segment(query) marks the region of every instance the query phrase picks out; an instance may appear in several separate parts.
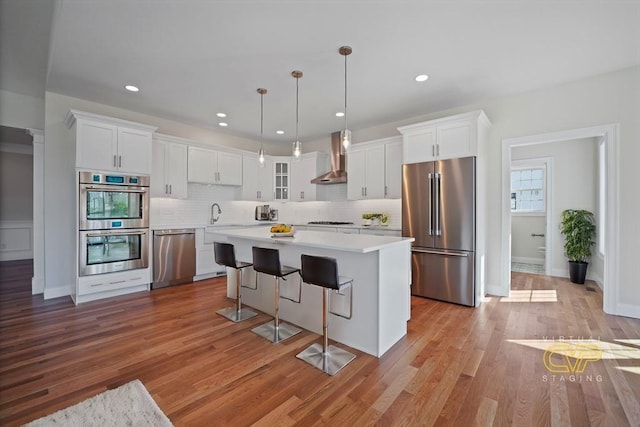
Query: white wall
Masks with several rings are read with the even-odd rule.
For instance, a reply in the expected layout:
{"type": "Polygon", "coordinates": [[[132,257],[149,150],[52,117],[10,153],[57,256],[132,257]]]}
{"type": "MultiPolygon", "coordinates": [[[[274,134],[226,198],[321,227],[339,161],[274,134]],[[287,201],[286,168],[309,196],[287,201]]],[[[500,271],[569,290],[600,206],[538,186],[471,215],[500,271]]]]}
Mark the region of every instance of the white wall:
{"type": "MultiPolygon", "coordinates": [[[[354,133],[354,141],[362,141],[396,135],[398,126],[483,108],[492,122],[487,153],[488,218],[487,268],[486,273],[488,287],[499,287],[501,274],[501,140],[509,138],[612,123],[620,123],[620,195],[620,217],[618,221],[621,230],[619,247],[620,261],[618,304],[624,304],[640,313],[640,294],[637,290],[640,264],[637,260],[639,254],[640,228],[636,225],[640,214],[640,198],[623,196],[637,193],[637,164],[640,154],[640,120],[640,66],[580,80],[549,88],[482,102],[432,114],[414,117],[354,133]]],[[[72,202],[73,186],[69,187],[69,178],[53,185],[50,180],[68,175],[68,163],[62,158],[70,153],[64,139],[69,138],[57,129],[69,107],[160,126],[159,132],[194,139],[196,134],[210,135],[213,140],[213,132],[186,126],[153,117],[53,94],[46,93],[46,145],[52,144],[52,149],[47,151],[47,165],[51,154],[53,163],[45,168],[45,179],[48,184],[47,199],[60,205],[59,198],[64,203],[72,202]],[[63,153],[53,153],[58,147],[63,153]]],[[[56,220],[62,219],[64,224],[56,234],[69,235],[60,246],[47,239],[46,256],[72,258],[73,252],[70,242],[74,233],[70,223],[61,218],[68,210],[58,207],[53,217],[47,220],[46,230],[57,227],[56,220]]],[[[53,281],[69,280],[73,275],[67,270],[69,263],[63,263],[60,268],[66,271],[53,273],[53,281]]],[[[226,138],[216,134],[221,140],[226,138]]]]}
{"type": "Polygon", "coordinates": [[[25,128],[44,129],[45,123],[44,111],[45,109],[44,105],[45,103],[44,99],[16,93],[4,90],[0,90],[0,125],[18,128],[25,128]]]}
{"type": "MultiPolygon", "coordinates": [[[[548,157],[552,159],[552,178],[547,180],[548,197],[551,197],[552,210],[549,214],[552,233],[547,238],[547,244],[552,249],[551,272],[553,276],[568,277],[568,267],[567,260],[564,254],[564,239],[560,233],[560,219],[562,211],[566,209],[585,209],[598,214],[597,193],[598,178],[597,155],[597,139],[593,138],[581,139],[512,148],[512,160],[522,160],[548,157]]],[[[601,263],[596,265],[591,265],[589,270],[599,278],[604,276],[601,263]]],[[[512,230],[518,223],[518,216],[512,216],[512,230]]],[[[512,245],[517,244],[516,236],[512,234],[512,245]]],[[[595,245],[591,250],[596,251],[595,245]]]]}
{"type": "Polygon", "coordinates": [[[640,293],[637,288],[640,275],[640,264],[637,260],[640,250],[637,243],[640,239],[640,229],[637,225],[640,217],[640,198],[628,196],[638,193],[637,184],[638,180],[637,173],[640,148],[640,66],[631,68],[583,79],[552,87],[507,97],[493,99],[432,114],[419,116],[354,133],[354,141],[361,141],[389,136],[399,126],[480,109],[484,110],[492,123],[487,151],[488,219],[487,264],[486,275],[488,288],[500,288],[502,250],[501,245],[501,141],[505,139],[608,124],[620,124],[619,163],[620,198],[619,219],[610,219],[617,222],[621,231],[618,250],[619,256],[619,276],[617,305],[625,312],[640,318],[640,293]]]}
{"type": "Polygon", "coordinates": [[[2,200],[0,207],[0,220],[4,221],[8,220],[19,221],[32,221],[33,217],[33,200],[32,196],[33,190],[33,156],[29,154],[23,154],[7,152],[0,150],[0,193],[2,200]]]}
{"type": "Polygon", "coordinates": [[[545,235],[546,231],[546,221],[544,216],[512,215],[512,232],[511,239],[512,245],[511,256],[513,261],[520,262],[527,262],[531,263],[544,264],[544,254],[539,252],[538,248],[545,246],[545,238],[531,236],[532,233],[545,235]]]}

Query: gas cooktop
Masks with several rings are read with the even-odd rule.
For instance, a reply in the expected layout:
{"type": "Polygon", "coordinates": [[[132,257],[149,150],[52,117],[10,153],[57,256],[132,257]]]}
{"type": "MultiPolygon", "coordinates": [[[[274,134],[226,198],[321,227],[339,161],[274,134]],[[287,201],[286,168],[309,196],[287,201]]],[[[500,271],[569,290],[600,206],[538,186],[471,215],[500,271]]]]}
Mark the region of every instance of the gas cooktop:
{"type": "Polygon", "coordinates": [[[353,222],[335,221],[309,221],[308,224],[313,225],[351,225],[355,224],[353,222]]]}

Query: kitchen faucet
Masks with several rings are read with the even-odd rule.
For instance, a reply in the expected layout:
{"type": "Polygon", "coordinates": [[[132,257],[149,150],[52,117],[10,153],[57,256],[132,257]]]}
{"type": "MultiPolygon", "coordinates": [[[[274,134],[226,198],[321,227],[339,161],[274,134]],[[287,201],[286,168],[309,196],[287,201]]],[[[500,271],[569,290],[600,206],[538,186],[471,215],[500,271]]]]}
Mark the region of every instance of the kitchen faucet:
{"type": "Polygon", "coordinates": [[[215,222],[219,220],[219,217],[222,212],[222,211],[218,203],[213,203],[211,206],[211,217],[210,222],[211,224],[215,224],[215,222]],[[217,212],[218,216],[216,218],[214,215],[214,207],[217,208],[217,212]]]}

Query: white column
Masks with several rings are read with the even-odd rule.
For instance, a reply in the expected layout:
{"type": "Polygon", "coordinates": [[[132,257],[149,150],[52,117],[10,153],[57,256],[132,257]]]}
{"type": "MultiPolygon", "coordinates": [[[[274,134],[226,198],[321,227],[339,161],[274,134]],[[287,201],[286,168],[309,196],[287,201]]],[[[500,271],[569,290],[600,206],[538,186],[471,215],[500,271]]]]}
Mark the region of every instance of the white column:
{"type": "Polygon", "coordinates": [[[44,241],[45,237],[44,228],[44,134],[42,130],[36,129],[26,129],[27,133],[33,137],[33,265],[32,294],[40,294],[44,292],[45,284],[45,260],[44,241]]]}

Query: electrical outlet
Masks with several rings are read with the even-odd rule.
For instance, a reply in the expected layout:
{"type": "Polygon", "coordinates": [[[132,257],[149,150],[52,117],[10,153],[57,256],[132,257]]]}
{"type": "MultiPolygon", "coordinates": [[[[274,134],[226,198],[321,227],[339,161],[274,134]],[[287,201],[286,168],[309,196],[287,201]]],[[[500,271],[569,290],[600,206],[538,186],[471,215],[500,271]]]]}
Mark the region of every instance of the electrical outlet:
{"type": "Polygon", "coordinates": [[[3,242],[1,243],[0,244],[0,249],[5,249],[7,248],[7,244],[3,242]]]}

